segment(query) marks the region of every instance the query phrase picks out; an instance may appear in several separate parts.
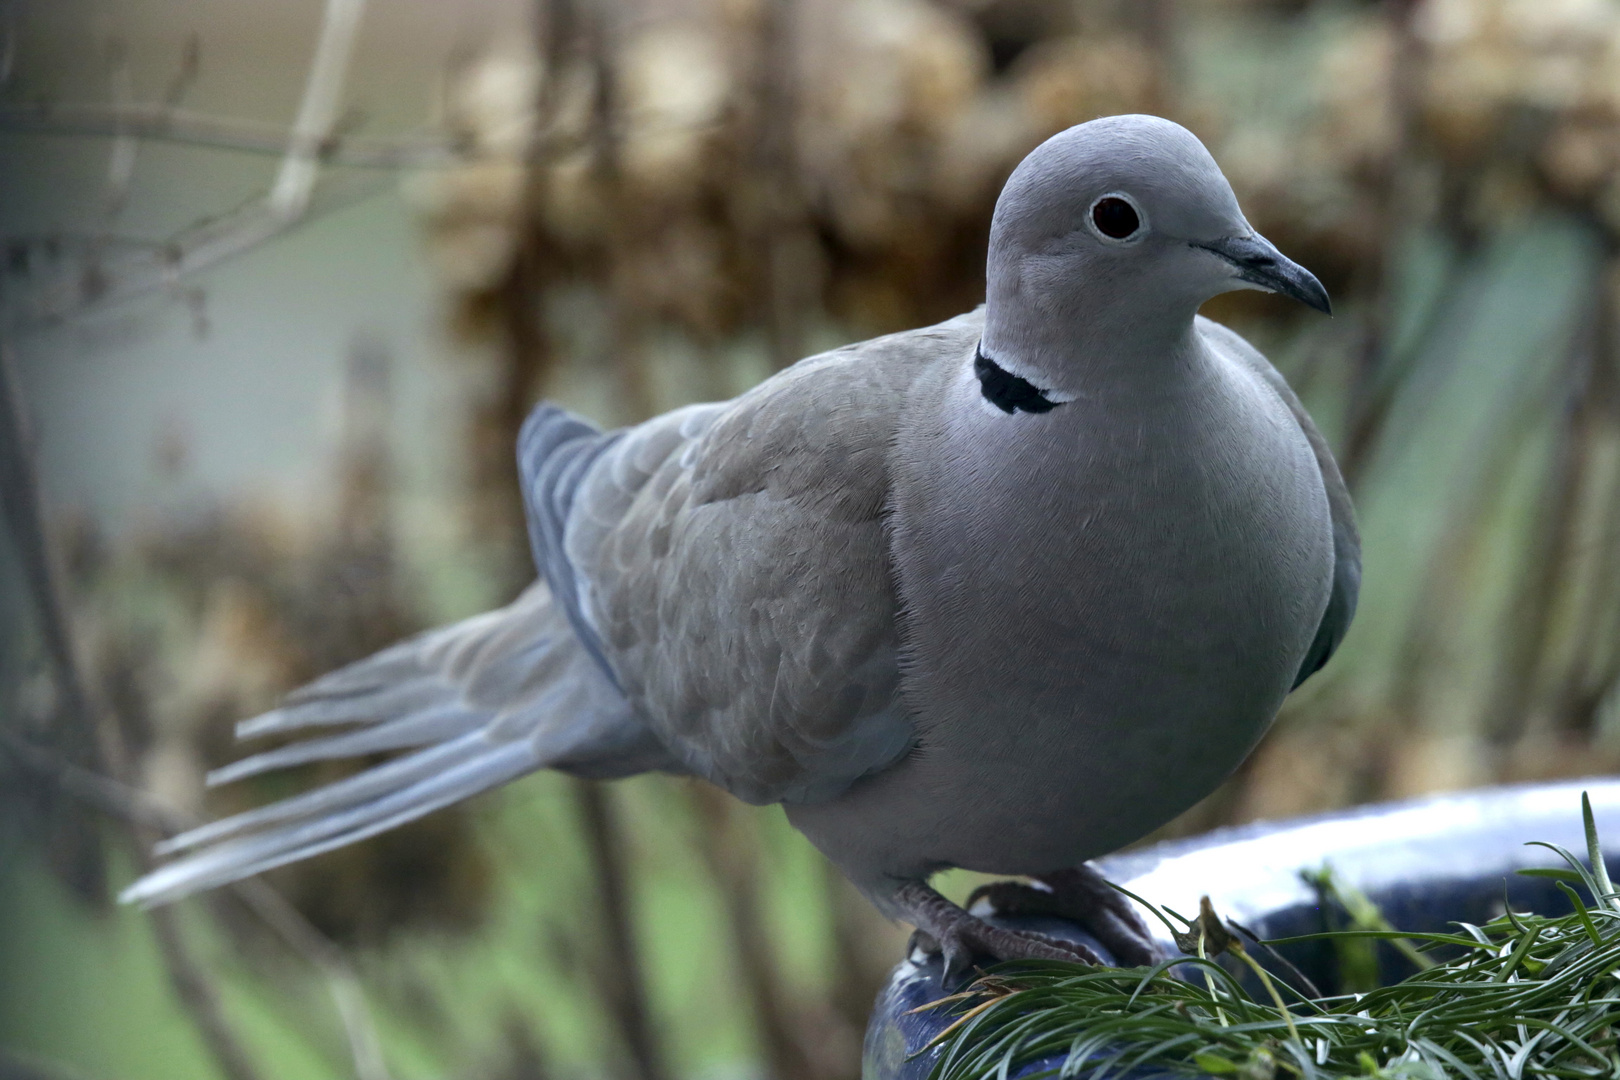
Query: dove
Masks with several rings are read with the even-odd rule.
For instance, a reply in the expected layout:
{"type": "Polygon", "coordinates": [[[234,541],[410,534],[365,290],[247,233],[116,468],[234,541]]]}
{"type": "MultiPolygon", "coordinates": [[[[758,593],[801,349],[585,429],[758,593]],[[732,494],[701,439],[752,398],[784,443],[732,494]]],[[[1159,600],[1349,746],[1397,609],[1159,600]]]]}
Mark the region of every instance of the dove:
{"type": "Polygon", "coordinates": [[[773,804],[886,915],[906,922],[958,972],[974,957],[1100,960],[1097,951],[991,922],[984,911],[1057,913],[1079,920],[1120,963],[1150,963],[1156,950],[1134,908],[1106,885],[1089,860],[1137,840],[1202,799],[1233,772],[1268,728],[1285,697],[1334,653],[1354,614],[1360,578],[1359,542],[1350,498],[1328,446],[1281,375],[1238,334],[1197,314],[1210,297],[1242,288],[1277,292],[1329,314],[1323,285],[1251,228],[1215,160],[1192,132],[1166,119],[1136,115],[1101,118],[1058,133],[1031,152],[1010,175],[992,215],[984,306],[934,326],[877,338],[803,359],[731,401],[692,405],[609,433],[546,403],[532,411],[518,439],[520,474],[538,580],[508,606],[400,643],[294,691],[279,708],[238,725],[239,737],[307,735],[210,773],[212,784],[311,761],[405,751],[356,775],[174,836],[160,850],[179,857],[129,886],[124,901],[155,905],[354,842],[543,768],[604,780],[655,770],[701,778],[752,804],[773,804]],[[958,907],[928,883],[946,867],[1034,879],[996,884],[958,907]]]}

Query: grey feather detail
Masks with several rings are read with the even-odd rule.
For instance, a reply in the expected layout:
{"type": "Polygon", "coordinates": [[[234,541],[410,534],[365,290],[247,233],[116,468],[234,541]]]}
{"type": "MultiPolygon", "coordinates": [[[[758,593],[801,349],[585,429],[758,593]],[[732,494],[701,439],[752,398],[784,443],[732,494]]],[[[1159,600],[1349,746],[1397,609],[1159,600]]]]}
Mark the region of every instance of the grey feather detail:
{"type": "MultiPolygon", "coordinates": [[[[416,647],[418,639],[412,638],[390,647],[360,663],[352,664],[329,673],[289,693],[284,700],[284,706],[316,701],[329,701],[361,694],[369,694],[398,684],[399,680],[419,665],[416,647]]],[[[238,728],[238,735],[247,735],[246,727],[255,721],[250,721],[238,728]]]]}
{"type": "Polygon", "coordinates": [[[279,708],[239,723],[235,733],[240,740],[316,727],[328,727],[373,721],[378,718],[409,713],[436,704],[443,691],[439,687],[421,685],[419,666],[401,667],[395,676],[401,682],[393,687],[384,683],[368,687],[354,686],[335,691],[332,697],[303,697],[300,701],[290,698],[279,708]]]}
{"type": "Polygon", "coordinates": [[[141,879],[120,896],[121,902],[154,905],[340,847],[398,826],[532,771],[542,763],[531,742],[494,743],[481,731],[464,737],[472,752],[450,769],[437,770],[409,785],[343,811],[289,824],[285,827],[229,841],[165,867],[141,879]]]}
{"type": "Polygon", "coordinates": [[[621,439],[622,433],[606,434],[556,406],[543,402],[532,411],[521,429],[518,442],[518,461],[532,553],[536,564],[585,649],[617,689],[623,686],[607,655],[599,635],[582,608],[580,574],[568,558],[565,545],[566,526],[578,486],[592,463],[621,439]]]}
{"type": "Polygon", "coordinates": [[[462,677],[477,677],[479,696],[500,701],[503,690],[491,687],[492,675],[504,668],[531,666],[536,652],[546,646],[545,636],[522,619],[512,620],[513,613],[547,602],[543,592],[538,597],[529,592],[508,608],[485,613],[395,644],[378,653],[330,673],[288,694],[279,708],[237,724],[236,736],[243,739],[316,727],[369,723],[422,711],[454,700],[462,677]],[[511,641],[514,624],[519,636],[534,631],[534,641],[511,641]]]}
{"type": "Polygon", "coordinates": [[[567,561],[582,574],[581,607],[596,628],[638,714],[686,768],[750,803],[803,802],[836,798],[858,780],[898,762],[914,743],[915,729],[900,694],[900,651],[884,521],[890,490],[888,465],[900,413],[921,374],[970,354],[982,322],[977,314],[809,357],[730,402],[687,406],[632,428],[597,458],[574,491],[565,534],[567,561]]]}
{"type": "MultiPolygon", "coordinates": [[[[268,771],[314,761],[358,756],[443,742],[473,730],[489,720],[487,714],[454,704],[439,704],[374,726],[332,737],[310,740],[251,756],[209,773],[207,779],[210,786],[221,785],[268,771]]],[[[411,699],[427,698],[428,694],[418,691],[411,699]]]]}

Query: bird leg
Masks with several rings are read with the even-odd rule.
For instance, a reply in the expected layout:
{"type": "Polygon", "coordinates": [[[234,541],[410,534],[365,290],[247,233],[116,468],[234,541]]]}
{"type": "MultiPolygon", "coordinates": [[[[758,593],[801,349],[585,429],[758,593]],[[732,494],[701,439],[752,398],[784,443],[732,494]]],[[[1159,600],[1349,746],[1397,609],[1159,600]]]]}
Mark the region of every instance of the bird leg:
{"type": "Polygon", "coordinates": [[[1089,947],[1029,931],[1014,930],[996,926],[954,904],[923,882],[907,881],[892,896],[903,917],[918,929],[913,941],[927,950],[942,952],[945,962],[943,984],[949,986],[969,970],[976,955],[998,961],[1029,959],[1057,960],[1095,965],[1104,963],[1089,947]]]}
{"type": "Polygon", "coordinates": [[[1149,966],[1163,959],[1144,922],[1128,898],[1111,887],[1101,873],[1088,864],[1036,876],[1031,884],[997,882],[978,887],[967,899],[968,911],[983,914],[982,904],[992,913],[1000,915],[1040,915],[1066,919],[1081,925],[1106,947],[1121,966],[1149,966]]]}

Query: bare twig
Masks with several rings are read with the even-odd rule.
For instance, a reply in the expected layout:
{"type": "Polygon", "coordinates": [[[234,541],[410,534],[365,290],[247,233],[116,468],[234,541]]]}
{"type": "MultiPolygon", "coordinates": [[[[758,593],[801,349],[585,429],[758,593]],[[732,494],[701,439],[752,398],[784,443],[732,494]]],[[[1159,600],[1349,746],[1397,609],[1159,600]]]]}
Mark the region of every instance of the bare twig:
{"type": "Polygon", "coordinates": [[[617,1027],[638,1080],[664,1080],[668,1076],[662,1049],[654,1032],[645,992],[645,983],[630,912],[622,834],[604,786],[596,781],[576,781],[573,786],[591,861],[606,958],[596,968],[596,981],[606,1010],[617,1027]]]}
{"type": "Polygon", "coordinates": [[[365,8],[365,0],[327,0],[313,60],[282,164],[266,202],[273,218],[288,221],[297,220],[308,206],[320,166],[320,146],[330,135],[337,119],[346,75],[361,17],[365,8]]]}
{"type": "MultiPolygon", "coordinates": [[[[125,130],[120,129],[114,133],[109,153],[104,205],[104,214],[109,225],[118,217],[127,203],[139,147],[139,139],[125,130]]],[[[126,45],[121,38],[114,38],[108,44],[108,77],[109,87],[115,107],[127,106],[132,97],[133,90],[126,45]]]]}
{"type": "Polygon", "coordinates": [[[787,995],[761,911],[758,892],[760,872],[754,838],[743,835],[728,795],[702,782],[692,785],[691,796],[700,821],[698,846],[721,895],[741,983],[765,1055],[768,1074],[775,1080],[815,1080],[818,1071],[794,1025],[795,1010],[788,1007],[787,995]]]}
{"type": "Polygon", "coordinates": [[[147,794],[94,771],[77,766],[46,749],[0,728],[0,750],[22,769],[49,783],[70,797],[109,817],[168,835],[182,831],[187,825],[180,815],[147,794]]]}
{"type": "Polygon", "coordinates": [[[325,979],[347,1041],[357,1080],[391,1080],[381,1050],[381,1043],[357,976],[347,958],[338,946],[318,931],[285,897],[260,878],[254,877],[234,883],[230,889],[274,932],[295,952],[318,969],[325,979]]]}
{"type": "Polygon", "coordinates": [[[33,1057],[25,1057],[0,1046],[0,1080],[80,1080],[79,1074],[62,1064],[33,1057]]]}
{"type": "Polygon", "coordinates": [[[217,987],[192,955],[180,932],[174,908],[164,907],[150,911],[151,926],[175,992],[192,1018],[226,1080],[258,1080],[259,1074],[246,1052],[245,1047],[224,1013],[217,987]]]}
{"type": "MultiPolygon", "coordinates": [[[[38,613],[41,632],[69,722],[78,730],[94,733],[102,708],[90,695],[72,643],[58,575],[46,536],[38,485],[9,349],[0,343],[0,466],[4,471],[0,492],[4,499],[6,515],[38,613]]],[[[170,909],[153,912],[153,927],[171,982],[227,1080],[259,1080],[239,1038],[220,1009],[218,993],[184,944],[170,909]]],[[[139,858],[146,859],[145,845],[138,845],[139,858]]]]}
{"type": "MultiPolygon", "coordinates": [[[[0,132],[71,137],[115,137],[123,132],[143,140],[162,141],[228,151],[280,157],[286,154],[291,134],[285,126],[194,112],[163,103],[101,104],[97,103],[28,104],[0,106],[0,132]]],[[[388,170],[454,165],[460,158],[450,141],[432,136],[370,137],[334,130],[314,144],[313,151],[317,159],[327,165],[388,170]]]]}
{"type": "MultiPolygon", "coordinates": [[[[118,272],[93,258],[84,269],[14,315],[12,330],[47,325],[97,305],[128,299],[175,283],[179,278],[251,249],[302,220],[310,207],[322,159],[321,149],[334,130],[347,69],[365,0],[328,0],[296,120],[285,144],[281,167],[267,195],[235,213],[188,228],[164,245],[164,256],[155,262],[143,260],[118,272]]],[[[116,108],[128,103],[115,101],[112,180],[133,164],[133,154],[123,155],[118,148],[133,145],[116,108]]],[[[187,79],[175,84],[183,90],[187,79]]]]}
{"type": "Polygon", "coordinates": [[[591,127],[596,185],[608,209],[608,296],[611,308],[607,321],[610,328],[609,361],[616,373],[619,393],[628,421],[639,422],[654,412],[642,350],[646,318],[627,285],[628,269],[632,261],[630,248],[637,228],[633,213],[626,198],[621,165],[621,140],[617,131],[619,76],[614,62],[616,26],[612,5],[595,5],[585,20],[586,45],[594,77],[595,94],[591,127]]]}
{"type": "MultiPolygon", "coordinates": [[[[298,955],[313,965],[326,978],[347,1037],[358,1080],[388,1080],[389,1075],[380,1053],[380,1042],[360,990],[357,977],[343,952],[304,918],[281,894],[258,877],[233,883],[229,889],[298,955]]],[[[0,750],[24,769],[108,817],[166,837],[196,826],[200,822],[140,790],[115,779],[75,765],[42,748],[0,729],[0,750]]]]}
{"type": "MultiPolygon", "coordinates": [[[[182,279],[250,250],[312,216],[308,211],[297,221],[286,221],[275,216],[260,198],[232,212],[196,224],[146,250],[134,249],[125,259],[89,265],[40,290],[31,300],[14,305],[7,319],[7,331],[25,333],[60,323],[87,311],[127,301],[178,285],[182,279]]],[[[314,207],[321,212],[346,206],[384,189],[383,185],[373,183],[337,184],[315,199],[314,207]]]]}
{"type": "MultiPolygon", "coordinates": [[[[9,349],[0,343],[0,490],[9,527],[23,560],[64,709],[77,726],[93,732],[103,708],[87,688],[71,639],[57,573],[43,527],[44,515],[9,349]]],[[[276,892],[259,879],[237,883],[233,889],[289,946],[325,974],[347,1037],[358,1080],[388,1080],[375,1030],[347,959],[276,892]]],[[[0,750],[33,773],[47,778],[63,793],[135,827],[138,864],[150,866],[151,834],[171,835],[196,823],[127,783],[75,764],[0,729],[0,750]]],[[[170,908],[152,910],[153,927],[172,982],[228,1080],[257,1080],[257,1073],[220,1007],[218,992],[186,947],[170,908]]],[[[115,740],[109,757],[120,758],[115,740]]]]}
{"type": "Polygon", "coordinates": [[[758,109],[754,150],[759,220],[764,315],[773,363],[780,369],[800,359],[811,269],[803,226],[804,206],[798,190],[794,137],[797,106],[794,0],[764,0],[760,7],[756,74],[758,109]]]}
{"type": "Polygon", "coordinates": [[[70,740],[76,751],[86,756],[94,754],[95,741],[91,707],[85,695],[79,663],[65,619],[60,614],[66,610],[60,584],[61,576],[43,527],[44,513],[34,464],[34,447],[9,344],[0,341],[0,505],[10,529],[23,575],[34,605],[41,615],[39,628],[47,661],[56,673],[64,712],[68,717],[70,740]]]}

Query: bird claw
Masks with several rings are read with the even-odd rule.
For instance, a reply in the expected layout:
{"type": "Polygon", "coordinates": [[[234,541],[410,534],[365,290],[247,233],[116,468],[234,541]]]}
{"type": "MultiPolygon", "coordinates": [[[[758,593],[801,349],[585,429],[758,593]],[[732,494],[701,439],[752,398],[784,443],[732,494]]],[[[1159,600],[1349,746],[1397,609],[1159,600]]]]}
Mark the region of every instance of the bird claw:
{"type": "Polygon", "coordinates": [[[973,891],[965,906],[976,915],[1039,915],[1065,919],[1080,924],[1097,938],[1122,966],[1150,966],[1163,958],[1160,950],[1129,899],[1110,886],[1102,874],[1088,864],[1035,877],[1030,884],[1007,881],[983,885],[973,891]]]}
{"type": "Polygon", "coordinates": [[[906,952],[907,957],[917,963],[924,963],[930,958],[941,954],[942,948],[938,940],[924,930],[915,929],[909,939],[906,952]]]}
{"type": "Polygon", "coordinates": [[[914,882],[905,884],[896,896],[907,916],[918,928],[911,938],[908,954],[915,960],[920,952],[925,957],[942,956],[944,961],[943,986],[954,986],[975,967],[974,960],[981,957],[996,961],[1035,960],[1055,960],[1102,966],[1103,960],[1087,946],[1034,932],[996,926],[952,904],[926,885],[914,882]]]}
{"type": "Polygon", "coordinates": [[[927,931],[919,929],[914,930],[908,945],[907,954],[913,963],[925,964],[936,958],[943,958],[941,984],[946,987],[957,985],[974,968],[972,949],[966,946],[958,935],[948,935],[945,944],[927,931]]]}

